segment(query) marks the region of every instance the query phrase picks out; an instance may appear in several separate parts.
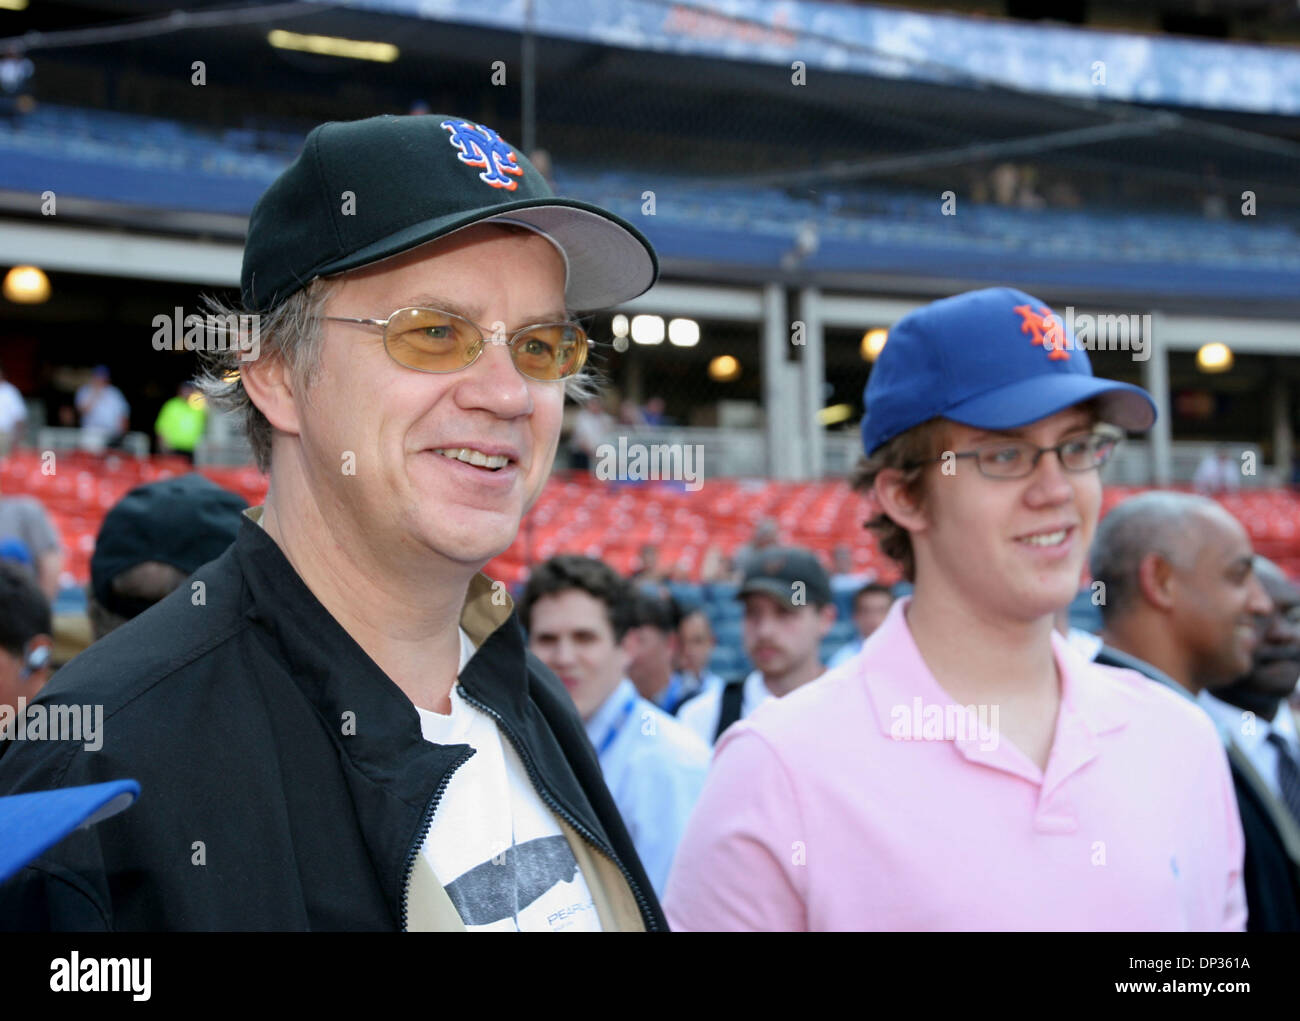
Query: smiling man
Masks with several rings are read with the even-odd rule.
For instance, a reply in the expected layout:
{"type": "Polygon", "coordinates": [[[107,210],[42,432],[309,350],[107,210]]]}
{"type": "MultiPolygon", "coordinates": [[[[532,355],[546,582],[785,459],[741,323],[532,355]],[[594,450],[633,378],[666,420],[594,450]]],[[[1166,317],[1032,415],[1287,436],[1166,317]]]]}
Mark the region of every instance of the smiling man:
{"type": "Polygon", "coordinates": [[[1091,575],[1106,594],[1101,606],[1104,645],[1094,657],[1100,664],[1128,666],[1127,655],[1155,668],[1191,696],[1232,683],[1249,670],[1257,640],[1257,621],[1272,611],[1270,599],[1253,571],[1254,553],[1244,526],[1214,500],[1186,493],[1151,491],[1119,503],[1102,522],[1091,552],[1091,575]]]}
{"type": "Polygon", "coordinates": [[[520,615],[529,636],[530,649],[562,680],[583,720],[610,789],[656,892],[661,892],[685,824],[702,787],[709,764],[709,746],[640,693],[626,673],[637,643],[633,633],[638,617],[635,588],[601,560],[565,553],[541,564],[532,572],[521,600],[520,615]]]}
{"type": "Polygon", "coordinates": [[[256,360],[217,359],[208,394],[243,416],[254,453],[271,478],[265,506],[251,510],[234,545],[171,596],[93,647],[59,675],[46,700],[105,703],[104,750],[96,755],[57,745],[10,747],[0,762],[0,794],[130,776],[143,788],[137,811],[68,840],[0,890],[0,926],[132,929],[663,929],[660,909],[564,687],[527,651],[506,590],[479,572],[509,545],[552,470],[567,387],[581,393],[588,338],[570,314],[632,298],[652,285],[658,268],[649,243],[630,225],[595,206],[555,197],[541,175],[490,128],[454,117],[424,115],[327,124],[309,134],[302,152],[253,208],[244,258],[241,310],[260,317],[256,360]]]}
{"type": "Polygon", "coordinates": [[[1093,377],[1087,358],[1040,301],[1020,291],[995,287],[923,306],[895,325],[868,381],[863,436],[867,457],[859,476],[879,508],[871,527],[914,585],[854,659],[782,698],[768,701],[721,737],[704,791],[679,849],[664,901],[674,929],[856,929],[1043,930],[1241,929],[1244,921],[1241,832],[1225,757],[1211,722],[1197,707],[1131,671],[1098,666],[1080,656],[1054,630],[1054,615],[1076,592],[1101,503],[1100,468],[1116,444],[1104,423],[1141,431],[1154,422],[1154,407],[1144,390],[1093,377]]]}

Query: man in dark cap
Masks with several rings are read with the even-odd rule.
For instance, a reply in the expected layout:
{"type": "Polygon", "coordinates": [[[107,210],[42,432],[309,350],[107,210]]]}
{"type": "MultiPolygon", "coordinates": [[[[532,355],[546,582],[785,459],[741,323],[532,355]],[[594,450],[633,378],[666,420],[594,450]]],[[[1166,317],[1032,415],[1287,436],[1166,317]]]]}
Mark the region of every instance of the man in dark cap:
{"type": "Polygon", "coordinates": [[[658,273],[654,251],[636,228],[596,206],[555,196],[538,170],[491,128],[459,117],[430,114],[325,124],[309,133],[301,153],[253,207],[237,308],[209,310],[226,325],[203,388],[211,402],[241,416],[258,464],[271,475],[265,505],[250,510],[231,549],[195,574],[203,601],[184,588],[92,647],[55,678],[44,699],[102,700],[114,774],[73,748],[14,747],[0,761],[0,795],[39,783],[83,784],[127,774],[142,784],[141,804],[110,827],[71,837],[0,890],[0,925],[131,929],[665,929],[666,924],[570,699],[557,678],[528,655],[507,591],[480,570],[509,546],[553,467],[566,393],[584,393],[588,337],[574,314],[626,301],[648,290],[658,273]],[[75,894],[53,896],[54,876],[76,876],[75,894]]]}
{"type": "Polygon", "coordinates": [[[750,553],[738,597],[744,603],[743,644],[755,670],[718,688],[706,690],[680,707],[678,719],[712,745],[731,724],[746,717],[769,698],[780,698],[825,672],[819,656],[820,643],[834,624],[836,615],[828,575],[815,554],[802,548],[770,547],[750,553]]]}
{"type": "MultiPolygon", "coordinates": [[[[97,641],[167,596],[198,568],[221,555],[236,539],[242,513],[249,506],[242,497],[217,485],[198,474],[189,474],[137,487],[129,492],[109,512],[101,525],[91,563],[91,583],[87,606],[94,637],[97,641]]],[[[203,597],[202,588],[195,588],[191,598],[203,597]]]]}

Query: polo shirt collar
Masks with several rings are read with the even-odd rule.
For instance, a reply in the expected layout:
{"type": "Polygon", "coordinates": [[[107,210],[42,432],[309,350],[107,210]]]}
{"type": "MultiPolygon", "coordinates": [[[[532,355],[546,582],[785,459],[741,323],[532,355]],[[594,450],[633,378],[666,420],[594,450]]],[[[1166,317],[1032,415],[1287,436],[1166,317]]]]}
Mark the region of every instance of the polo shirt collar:
{"type": "MultiPolygon", "coordinates": [[[[1107,697],[1105,686],[1090,682],[1087,674],[1097,668],[1053,630],[1051,642],[1061,681],[1060,708],[1045,776],[1010,742],[982,739],[975,726],[967,726],[964,734],[944,734],[958,752],[970,761],[1011,772],[1043,785],[1045,795],[1098,754],[1097,736],[1123,728],[1128,722],[1122,706],[1107,697]]],[[[881,732],[894,739],[894,726],[909,714],[913,725],[919,713],[956,705],[952,696],[940,686],[922,657],[904,617],[912,597],[897,599],[879,629],[867,641],[857,662],[881,732]]],[[[994,725],[994,705],[980,711],[977,707],[968,721],[994,725]]],[[[945,710],[954,719],[955,710],[945,710]]]]}

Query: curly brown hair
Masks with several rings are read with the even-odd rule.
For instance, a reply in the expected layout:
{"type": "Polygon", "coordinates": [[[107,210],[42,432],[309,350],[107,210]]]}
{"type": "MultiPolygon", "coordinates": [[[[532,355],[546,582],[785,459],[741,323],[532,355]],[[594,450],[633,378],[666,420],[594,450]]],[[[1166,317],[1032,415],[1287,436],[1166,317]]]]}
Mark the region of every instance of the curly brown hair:
{"type": "MultiPolygon", "coordinates": [[[[905,431],[885,443],[872,454],[860,459],[850,479],[853,489],[865,495],[871,495],[877,476],[886,469],[901,469],[906,496],[919,507],[925,499],[925,465],[942,454],[948,434],[948,422],[940,418],[934,418],[905,431]]],[[[909,532],[891,518],[881,509],[863,525],[875,535],[882,551],[901,566],[905,580],[915,582],[915,560],[909,532]]]]}

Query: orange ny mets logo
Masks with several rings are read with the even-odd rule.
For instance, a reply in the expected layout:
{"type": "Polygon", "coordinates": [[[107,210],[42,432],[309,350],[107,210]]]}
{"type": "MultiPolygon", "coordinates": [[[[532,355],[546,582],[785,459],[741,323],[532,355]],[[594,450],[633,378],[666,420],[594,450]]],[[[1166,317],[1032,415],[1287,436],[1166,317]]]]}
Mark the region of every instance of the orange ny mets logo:
{"type": "Polygon", "coordinates": [[[459,159],[467,165],[485,169],[478,176],[485,183],[497,188],[514,191],[518,182],[505,175],[522,176],[525,171],[517,164],[514,152],[504,140],[491,128],[465,120],[449,119],[439,125],[450,133],[449,142],[459,150],[459,159]]]}
{"type": "Polygon", "coordinates": [[[1037,313],[1028,305],[1019,305],[1014,307],[1014,311],[1022,317],[1021,333],[1031,333],[1033,345],[1040,345],[1049,350],[1049,360],[1068,360],[1070,356],[1066,348],[1066,339],[1064,329],[1060,319],[1048,307],[1040,306],[1037,313]]]}

